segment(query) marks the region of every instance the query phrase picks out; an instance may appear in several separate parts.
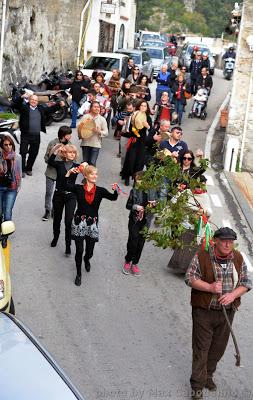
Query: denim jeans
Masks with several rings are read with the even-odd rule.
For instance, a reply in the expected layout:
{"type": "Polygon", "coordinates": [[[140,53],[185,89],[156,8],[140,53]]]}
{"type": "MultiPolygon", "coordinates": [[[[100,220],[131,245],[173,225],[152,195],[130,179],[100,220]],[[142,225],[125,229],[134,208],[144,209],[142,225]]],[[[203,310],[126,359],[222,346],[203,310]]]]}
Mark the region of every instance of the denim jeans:
{"type": "Polygon", "coordinates": [[[52,209],[52,199],[54,191],[55,185],[55,180],[46,176],[46,185],[45,202],[45,210],[51,211],[52,209]]]}
{"type": "Polygon", "coordinates": [[[96,166],[96,162],[98,157],[99,151],[101,149],[94,147],[86,146],[82,146],[83,162],[87,162],[90,165],[96,166]]]}
{"type": "Polygon", "coordinates": [[[74,101],[72,101],[71,109],[72,111],[72,119],[71,128],[76,128],[77,116],[78,110],[80,106],[79,105],[79,104],[74,101]]]}
{"type": "Polygon", "coordinates": [[[2,221],[8,221],[12,220],[12,211],[16,198],[17,194],[17,190],[12,190],[6,187],[2,186],[0,186],[0,217],[2,221]]]}
{"type": "Polygon", "coordinates": [[[176,111],[178,115],[178,123],[181,124],[182,120],[182,118],[184,110],[184,106],[180,100],[176,100],[175,105],[176,111]]]}

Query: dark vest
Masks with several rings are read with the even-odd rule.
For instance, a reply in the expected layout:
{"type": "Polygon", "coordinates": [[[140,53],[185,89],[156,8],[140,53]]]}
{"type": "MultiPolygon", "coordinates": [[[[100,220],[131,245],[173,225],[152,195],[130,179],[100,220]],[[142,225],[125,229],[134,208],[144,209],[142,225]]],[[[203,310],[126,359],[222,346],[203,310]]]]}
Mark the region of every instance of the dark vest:
{"type": "MultiPolygon", "coordinates": [[[[198,254],[200,269],[202,277],[202,280],[211,284],[215,281],[214,273],[209,253],[205,251],[200,251],[198,254]]],[[[208,292],[200,291],[192,288],[191,295],[191,303],[192,307],[198,307],[208,309],[210,305],[212,298],[213,294],[208,292]]],[[[239,251],[233,251],[234,255],[233,262],[239,278],[240,279],[241,270],[242,266],[243,258],[239,251]]],[[[234,302],[235,308],[239,307],[240,303],[240,298],[236,298],[234,302]]]]}

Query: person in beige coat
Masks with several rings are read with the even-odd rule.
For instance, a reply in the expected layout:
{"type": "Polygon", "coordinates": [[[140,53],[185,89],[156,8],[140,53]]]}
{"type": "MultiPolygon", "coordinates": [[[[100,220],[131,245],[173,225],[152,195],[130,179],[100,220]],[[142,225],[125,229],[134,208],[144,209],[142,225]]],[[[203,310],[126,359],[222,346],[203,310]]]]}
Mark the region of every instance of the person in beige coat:
{"type": "Polygon", "coordinates": [[[83,158],[83,162],[87,162],[90,165],[96,166],[98,156],[102,143],[102,138],[108,136],[108,129],[106,119],[100,115],[100,106],[99,102],[95,101],[91,104],[90,112],[83,117],[78,125],[79,128],[83,122],[88,119],[93,119],[95,123],[95,127],[93,129],[92,134],[89,138],[85,139],[81,139],[81,145],[83,158]]]}

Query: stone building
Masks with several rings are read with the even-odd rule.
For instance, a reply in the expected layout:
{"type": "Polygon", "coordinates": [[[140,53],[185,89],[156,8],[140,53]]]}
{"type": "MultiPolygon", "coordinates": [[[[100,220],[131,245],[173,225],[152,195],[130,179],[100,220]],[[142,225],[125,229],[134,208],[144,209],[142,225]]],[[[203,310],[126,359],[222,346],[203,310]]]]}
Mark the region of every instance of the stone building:
{"type": "Polygon", "coordinates": [[[253,171],[253,47],[251,50],[247,41],[253,33],[253,4],[252,0],[244,0],[240,31],[238,40],[237,53],[231,98],[229,108],[229,117],[227,130],[227,134],[239,139],[239,152],[242,152],[239,156],[239,163],[243,170],[249,171],[253,171]]]}
{"type": "MultiPolygon", "coordinates": [[[[19,80],[21,76],[26,76],[33,81],[37,81],[43,72],[50,71],[55,67],[63,69],[76,67],[78,52],[81,48],[80,62],[93,51],[111,51],[120,47],[133,44],[134,36],[136,7],[134,0],[45,0],[41,1],[31,0],[7,0],[3,57],[3,73],[2,88],[7,90],[9,82],[19,80]],[[81,19],[82,12],[86,5],[87,10],[81,19]],[[80,36],[82,43],[78,44],[80,36]]],[[[1,12],[3,1],[0,1],[0,27],[1,25],[1,12]]]]}

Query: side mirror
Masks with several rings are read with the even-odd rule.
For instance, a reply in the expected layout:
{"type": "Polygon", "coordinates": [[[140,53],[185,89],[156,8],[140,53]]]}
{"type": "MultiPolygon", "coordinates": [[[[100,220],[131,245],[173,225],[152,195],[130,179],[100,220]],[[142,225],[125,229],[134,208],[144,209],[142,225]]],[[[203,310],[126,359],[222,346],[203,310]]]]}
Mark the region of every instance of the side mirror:
{"type": "Polygon", "coordinates": [[[6,221],[1,224],[1,235],[3,236],[7,236],[11,234],[15,231],[15,223],[14,225],[13,221],[6,221]]]}

